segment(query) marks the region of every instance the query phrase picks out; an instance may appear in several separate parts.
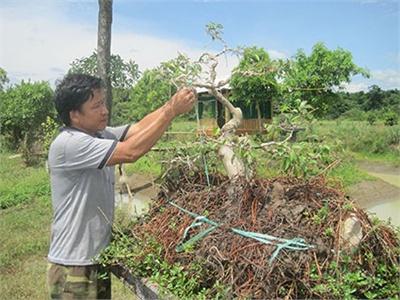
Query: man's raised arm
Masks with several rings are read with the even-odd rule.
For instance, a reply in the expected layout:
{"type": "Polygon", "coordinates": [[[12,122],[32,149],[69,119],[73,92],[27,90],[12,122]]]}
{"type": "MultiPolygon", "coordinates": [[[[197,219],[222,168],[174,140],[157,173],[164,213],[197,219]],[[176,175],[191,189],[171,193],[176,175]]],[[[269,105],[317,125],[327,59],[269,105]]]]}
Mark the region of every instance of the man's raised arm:
{"type": "Polygon", "coordinates": [[[120,163],[133,162],[137,160],[151,149],[153,145],[157,142],[166,130],[174,118],[179,115],[190,111],[193,107],[197,99],[196,93],[193,89],[185,88],[177,92],[168,102],[158,109],[144,117],[141,121],[131,126],[124,141],[118,142],[116,148],[107,163],[107,165],[115,165],[120,163]]]}

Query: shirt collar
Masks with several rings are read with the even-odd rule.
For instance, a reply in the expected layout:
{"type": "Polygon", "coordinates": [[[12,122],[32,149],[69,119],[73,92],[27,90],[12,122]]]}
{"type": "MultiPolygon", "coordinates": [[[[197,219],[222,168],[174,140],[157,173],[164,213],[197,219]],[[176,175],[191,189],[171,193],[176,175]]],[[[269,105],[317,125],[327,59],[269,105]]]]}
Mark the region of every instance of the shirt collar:
{"type": "Polygon", "coordinates": [[[93,135],[81,129],[75,127],[69,126],[65,126],[63,127],[60,128],[61,133],[63,131],[72,130],[84,133],[93,137],[100,138],[104,138],[103,134],[101,133],[103,132],[97,132],[93,135]]]}

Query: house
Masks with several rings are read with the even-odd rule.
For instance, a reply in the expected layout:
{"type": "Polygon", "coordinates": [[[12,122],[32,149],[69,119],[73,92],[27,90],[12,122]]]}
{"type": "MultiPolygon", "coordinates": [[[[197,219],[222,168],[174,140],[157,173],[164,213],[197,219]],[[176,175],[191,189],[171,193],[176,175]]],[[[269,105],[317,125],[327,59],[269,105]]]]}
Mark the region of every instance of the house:
{"type": "MultiPolygon", "coordinates": [[[[213,95],[209,94],[207,90],[201,89],[203,90],[198,90],[198,100],[197,109],[199,118],[198,122],[199,130],[204,132],[208,135],[214,135],[217,129],[222,127],[231,117],[230,113],[213,95]]],[[[265,123],[271,122],[272,118],[272,105],[271,101],[263,101],[258,106],[256,102],[250,105],[246,105],[244,101],[234,103],[235,106],[241,108],[243,115],[242,123],[237,130],[237,134],[254,134],[259,133],[265,130],[265,123]]],[[[232,90],[229,88],[224,88],[219,91],[229,99],[229,95],[232,90]]]]}

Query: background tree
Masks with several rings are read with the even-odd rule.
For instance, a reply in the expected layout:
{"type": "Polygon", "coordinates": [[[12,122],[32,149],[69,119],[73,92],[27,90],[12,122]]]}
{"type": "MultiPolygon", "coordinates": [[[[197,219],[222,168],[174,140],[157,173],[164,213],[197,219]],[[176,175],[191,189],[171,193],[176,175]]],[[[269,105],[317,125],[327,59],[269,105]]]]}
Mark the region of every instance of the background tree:
{"type": "Polygon", "coordinates": [[[372,85],[367,92],[362,91],[353,93],[345,92],[339,92],[335,93],[336,100],[329,106],[325,116],[334,119],[339,117],[344,118],[349,118],[353,120],[380,119],[384,119],[387,113],[392,112],[399,117],[400,115],[400,91],[396,89],[390,90],[383,90],[376,85],[372,85]],[[374,115],[374,118],[370,117],[374,115]]]}
{"type": "Polygon", "coordinates": [[[99,0],[98,33],[97,53],[98,63],[98,73],[99,77],[103,79],[104,84],[104,88],[106,96],[106,100],[109,111],[110,112],[109,119],[111,118],[112,108],[112,89],[110,75],[110,58],[111,36],[112,10],[112,0],[99,0]]]}
{"type": "Polygon", "coordinates": [[[334,93],[334,89],[339,87],[344,83],[350,82],[352,76],[359,74],[365,76],[369,76],[367,71],[354,64],[351,53],[343,49],[330,50],[322,43],[317,43],[313,48],[311,53],[308,57],[303,50],[299,50],[293,59],[282,62],[282,72],[281,77],[283,80],[282,88],[284,101],[291,102],[297,99],[306,101],[316,108],[316,114],[322,116],[337,98],[334,93]]]}
{"type": "MultiPolygon", "coordinates": [[[[170,64],[171,60],[154,69],[146,70],[136,84],[130,89],[128,99],[119,102],[115,104],[115,123],[122,124],[129,120],[139,120],[145,116],[145,115],[161,106],[177,91],[177,87],[167,79],[165,77],[166,66],[170,64]]],[[[173,73],[178,74],[176,69],[173,73]]]]}
{"type": "Polygon", "coordinates": [[[357,92],[357,97],[354,97],[353,94],[346,92],[341,91],[334,94],[336,98],[327,109],[325,115],[325,117],[331,119],[335,119],[339,117],[343,114],[353,109],[361,110],[361,106],[358,102],[358,98],[359,99],[364,97],[364,92],[358,93],[357,92]]]}
{"type": "Polygon", "coordinates": [[[189,59],[185,55],[181,54],[174,59],[161,63],[158,67],[145,71],[136,84],[130,89],[128,98],[115,104],[115,108],[114,121],[118,124],[126,123],[128,121],[139,120],[152,111],[158,108],[166,102],[176,92],[182,78],[188,78],[188,80],[194,80],[194,76],[200,71],[198,66],[193,66],[189,64],[189,59]]]}
{"type": "Polygon", "coordinates": [[[143,75],[137,83],[131,90],[129,96],[129,102],[120,102],[118,109],[125,109],[126,111],[121,116],[125,118],[133,117],[134,119],[139,120],[145,116],[145,115],[161,106],[164,103],[174,94],[176,90],[173,85],[163,80],[158,69],[154,69],[150,70],[146,70],[143,75]]]}
{"type": "Polygon", "coordinates": [[[385,103],[384,104],[384,99],[385,97],[384,92],[380,87],[376,85],[372,85],[369,89],[367,96],[363,104],[364,111],[377,110],[383,107],[385,103]]]}
{"type": "Polygon", "coordinates": [[[7,72],[4,69],[0,68],[0,92],[4,90],[5,84],[6,84],[10,81],[9,80],[7,76],[7,72]]]}
{"type": "Polygon", "coordinates": [[[22,81],[20,84],[12,86],[5,92],[0,94],[0,109],[1,113],[0,122],[1,134],[5,134],[11,138],[11,143],[14,148],[17,148],[18,144],[24,139],[28,139],[28,143],[33,143],[42,123],[46,121],[46,116],[55,116],[55,112],[53,102],[53,92],[48,83],[46,82],[36,82],[34,83],[22,81]]]}
{"type": "MultiPolygon", "coordinates": [[[[124,61],[120,55],[116,54],[111,54],[110,59],[110,70],[109,74],[110,76],[112,89],[118,89],[123,90],[130,89],[135,83],[139,77],[140,74],[138,66],[133,60],[124,61]]],[[[68,73],[82,73],[92,75],[94,76],[98,74],[97,52],[96,54],[95,50],[90,56],[77,59],[72,62],[69,69],[68,73]]]]}
{"type": "Polygon", "coordinates": [[[256,106],[260,129],[261,129],[261,104],[264,103],[271,102],[278,94],[278,84],[276,79],[277,73],[277,63],[271,60],[268,54],[263,48],[251,47],[244,50],[243,56],[238,66],[233,71],[230,83],[230,87],[232,88],[232,94],[230,98],[233,103],[241,102],[249,106],[255,102],[256,106]]]}

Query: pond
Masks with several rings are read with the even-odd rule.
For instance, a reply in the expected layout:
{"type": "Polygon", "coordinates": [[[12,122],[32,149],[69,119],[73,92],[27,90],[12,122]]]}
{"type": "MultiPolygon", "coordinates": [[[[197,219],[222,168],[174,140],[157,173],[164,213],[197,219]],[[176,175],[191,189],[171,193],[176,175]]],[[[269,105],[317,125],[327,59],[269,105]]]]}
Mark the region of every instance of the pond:
{"type": "Polygon", "coordinates": [[[379,218],[385,220],[389,220],[393,225],[400,226],[400,174],[390,174],[378,172],[374,172],[368,171],[368,174],[377,178],[378,178],[387,183],[398,188],[398,192],[394,195],[392,195],[387,199],[385,196],[385,191],[384,187],[381,191],[381,198],[376,199],[375,203],[371,202],[370,204],[365,207],[368,211],[374,214],[379,218]]]}
{"type": "Polygon", "coordinates": [[[119,191],[115,191],[115,198],[116,206],[127,210],[127,213],[131,216],[137,216],[142,214],[148,211],[150,203],[152,199],[150,195],[149,195],[145,192],[138,192],[134,194],[132,199],[127,193],[120,193],[119,191]]]}

